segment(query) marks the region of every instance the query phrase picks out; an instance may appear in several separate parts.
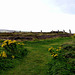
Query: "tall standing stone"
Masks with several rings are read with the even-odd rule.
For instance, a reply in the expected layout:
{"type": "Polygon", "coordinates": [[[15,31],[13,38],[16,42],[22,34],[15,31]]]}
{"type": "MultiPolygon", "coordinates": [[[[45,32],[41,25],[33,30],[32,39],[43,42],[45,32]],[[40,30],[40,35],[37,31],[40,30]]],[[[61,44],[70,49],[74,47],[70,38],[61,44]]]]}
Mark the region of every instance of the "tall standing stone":
{"type": "Polygon", "coordinates": [[[42,29],[41,32],[42,34],[42,29]]]}
{"type": "Polygon", "coordinates": [[[65,33],[65,30],[63,30],[63,33],[65,33]]]}
{"type": "Polygon", "coordinates": [[[69,28],[69,32],[71,35],[71,30],[69,28]]]}

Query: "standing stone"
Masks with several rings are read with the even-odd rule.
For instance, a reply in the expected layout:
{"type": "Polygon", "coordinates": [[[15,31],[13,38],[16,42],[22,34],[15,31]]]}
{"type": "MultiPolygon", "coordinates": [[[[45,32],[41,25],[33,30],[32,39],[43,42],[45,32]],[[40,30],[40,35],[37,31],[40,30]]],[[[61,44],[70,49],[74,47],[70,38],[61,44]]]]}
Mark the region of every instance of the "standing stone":
{"type": "Polygon", "coordinates": [[[42,33],[42,30],[41,31],[42,33]]]}
{"type": "Polygon", "coordinates": [[[69,32],[71,35],[71,30],[69,28],[69,32]]]}
{"type": "Polygon", "coordinates": [[[59,34],[59,29],[58,32],[59,34]]]}
{"type": "Polygon", "coordinates": [[[51,32],[53,33],[53,29],[51,32]]]}
{"type": "Polygon", "coordinates": [[[65,33],[65,30],[63,30],[63,33],[65,33]]]}

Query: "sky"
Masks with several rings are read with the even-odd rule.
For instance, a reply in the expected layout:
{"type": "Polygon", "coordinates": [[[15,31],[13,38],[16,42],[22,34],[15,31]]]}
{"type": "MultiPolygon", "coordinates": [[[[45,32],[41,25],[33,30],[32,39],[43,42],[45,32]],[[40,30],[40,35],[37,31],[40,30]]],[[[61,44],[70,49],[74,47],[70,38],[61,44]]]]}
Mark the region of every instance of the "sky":
{"type": "Polygon", "coordinates": [[[71,32],[74,33],[75,33],[74,24],[75,26],[75,0],[0,0],[0,29],[16,30],[25,31],[29,31],[38,32],[39,30],[39,33],[42,29],[43,32],[49,32],[53,30],[55,31],[59,30],[61,31],[66,30],[64,31],[69,32],[69,29],[71,29],[71,32]]]}

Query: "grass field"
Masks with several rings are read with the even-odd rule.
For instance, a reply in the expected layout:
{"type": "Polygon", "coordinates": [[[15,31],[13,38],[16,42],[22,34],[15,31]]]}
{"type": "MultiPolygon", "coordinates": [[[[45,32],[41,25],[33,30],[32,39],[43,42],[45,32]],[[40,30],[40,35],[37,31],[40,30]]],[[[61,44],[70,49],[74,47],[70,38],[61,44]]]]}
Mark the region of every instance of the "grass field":
{"type": "Polygon", "coordinates": [[[49,75],[47,73],[49,68],[47,64],[50,62],[51,62],[52,58],[49,52],[48,53],[48,48],[52,47],[56,48],[60,46],[65,43],[71,44],[69,43],[75,42],[75,39],[70,37],[64,37],[62,38],[58,37],[60,38],[47,39],[43,40],[29,41],[20,41],[23,42],[25,44],[25,48],[27,48],[28,52],[27,56],[25,57],[20,61],[16,61],[15,64],[15,68],[9,69],[11,70],[3,71],[2,74],[0,74],[1,75],[49,75]]]}

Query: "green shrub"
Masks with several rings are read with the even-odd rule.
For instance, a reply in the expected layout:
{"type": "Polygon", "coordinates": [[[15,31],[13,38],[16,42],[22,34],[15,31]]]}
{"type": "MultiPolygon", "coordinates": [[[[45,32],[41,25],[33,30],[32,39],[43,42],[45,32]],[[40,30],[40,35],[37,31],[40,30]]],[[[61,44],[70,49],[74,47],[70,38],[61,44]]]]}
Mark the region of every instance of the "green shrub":
{"type": "MultiPolygon", "coordinates": [[[[48,75],[74,75],[75,67],[75,58],[74,60],[75,56],[75,50],[74,52],[75,48],[75,47],[74,47],[71,45],[63,45],[61,50],[59,52],[58,50],[58,55],[56,59],[53,55],[53,57],[50,63],[48,63],[49,68],[48,73],[48,75]]],[[[50,50],[49,50],[52,56],[53,48],[50,50]]],[[[55,48],[54,51],[56,51],[55,48]]]]}
{"type": "Polygon", "coordinates": [[[27,51],[24,47],[24,44],[22,43],[17,43],[16,40],[10,41],[12,40],[5,40],[1,46],[2,47],[6,50],[3,52],[6,52],[8,58],[12,58],[10,57],[15,58],[20,57],[25,55],[26,53],[27,55],[27,51]]]}
{"type": "MultiPolygon", "coordinates": [[[[12,40],[5,40],[2,45],[0,46],[3,47],[1,48],[2,50],[0,50],[0,71],[2,71],[2,70],[7,70],[14,67],[13,61],[16,59],[17,60],[17,59],[22,59],[25,56],[27,55],[28,52],[23,43],[17,43],[16,40],[13,40],[13,41],[12,40]],[[3,49],[2,48],[3,48],[3,49]]],[[[17,62],[15,61],[15,62],[17,62]]]]}
{"type": "Polygon", "coordinates": [[[1,43],[5,40],[0,40],[0,44],[1,43]]]}

